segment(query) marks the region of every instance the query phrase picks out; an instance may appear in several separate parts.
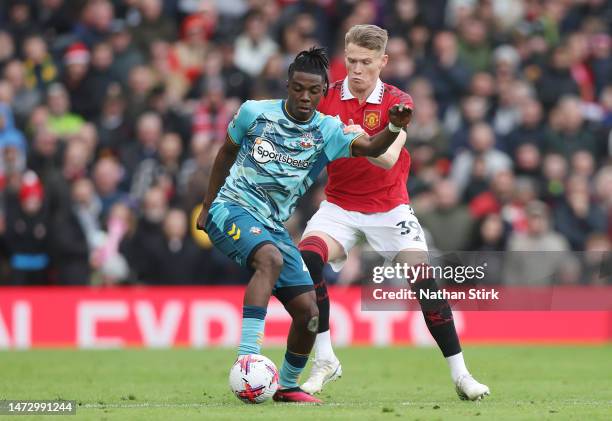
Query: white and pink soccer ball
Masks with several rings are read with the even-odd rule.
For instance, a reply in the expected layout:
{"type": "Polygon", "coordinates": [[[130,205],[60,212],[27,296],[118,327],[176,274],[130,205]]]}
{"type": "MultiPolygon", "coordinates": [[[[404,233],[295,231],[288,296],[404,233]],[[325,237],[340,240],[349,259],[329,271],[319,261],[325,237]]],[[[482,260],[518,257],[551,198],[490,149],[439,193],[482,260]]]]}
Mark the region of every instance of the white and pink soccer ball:
{"type": "Polygon", "coordinates": [[[262,403],[272,397],[277,390],[279,385],[279,377],[277,369],[274,363],[265,356],[256,354],[239,356],[230,371],[229,378],[229,382],[230,388],[236,397],[244,402],[253,404],[262,403]]]}

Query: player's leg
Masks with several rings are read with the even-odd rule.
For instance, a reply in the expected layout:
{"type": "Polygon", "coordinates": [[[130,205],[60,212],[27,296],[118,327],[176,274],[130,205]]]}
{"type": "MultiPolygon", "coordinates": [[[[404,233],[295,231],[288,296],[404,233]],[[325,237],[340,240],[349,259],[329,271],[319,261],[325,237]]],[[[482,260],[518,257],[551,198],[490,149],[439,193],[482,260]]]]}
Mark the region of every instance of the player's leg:
{"type": "Polygon", "coordinates": [[[248,284],[244,295],[243,304],[243,315],[241,337],[237,355],[256,354],[260,354],[261,344],[263,340],[266,313],[269,300],[272,294],[273,288],[277,280],[283,265],[283,258],[278,248],[271,244],[264,243],[261,247],[257,248],[252,255],[251,266],[254,272],[248,284]]]}
{"type": "Polygon", "coordinates": [[[314,283],[319,311],[319,327],[314,346],[314,352],[315,356],[312,371],[302,388],[310,393],[316,393],[320,391],[325,383],[336,379],[342,375],[342,369],[340,363],[333,350],[331,339],[329,321],[330,313],[330,302],[326,283],[323,274],[324,265],[329,261],[334,270],[340,270],[346,258],[346,253],[354,246],[359,232],[352,220],[351,215],[337,206],[324,201],[317,212],[308,223],[303,238],[298,247],[314,283]]]}
{"type": "Polygon", "coordinates": [[[331,345],[329,322],[330,302],[326,282],[323,275],[323,270],[326,263],[330,260],[337,260],[341,258],[346,258],[344,249],[341,244],[323,231],[312,231],[305,234],[298,247],[312,279],[315,287],[316,297],[320,315],[320,320],[318,333],[322,335],[317,335],[318,346],[315,350],[316,356],[325,359],[332,359],[335,357],[331,345]]]}
{"type": "MultiPolygon", "coordinates": [[[[447,300],[443,298],[423,298],[427,297],[435,297],[438,287],[434,278],[425,275],[409,280],[411,289],[415,294],[419,302],[425,322],[430,333],[436,342],[447,362],[450,370],[450,374],[460,399],[478,400],[490,394],[489,388],[475,380],[469,372],[466,366],[455,326],[451,308],[447,300]]],[[[421,251],[414,249],[406,249],[399,252],[393,263],[407,264],[411,266],[421,265],[422,269],[420,273],[427,274],[427,255],[421,251]]]]}
{"type": "Polygon", "coordinates": [[[319,318],[315,292],[311,290],[287,300],[287,295],[293,287],[286,287],[282,293],[278,290],[276,295],[282,302],[292,318],[292,322],[287,340],[287,347],[279,377],[279,390],[273,398],[278,401],[297,402],[307,402],[320,403],[321,401],[302,390],[298,384],[299,377],[307,362],[316,337],[319,318]]]}
{"type": "Polygon", "coordinates": [[[287,341],[287,347],[279,378],[279,389],[273,398],[278,401],[320,403],[321,401],[305,392],[298,386],[298,379],[308,360],[317,333],[319,318],[319,313],[313,284],[299,251],[293,244],[287,233],[274,233],[274,238],[283,254],[284,264],[278,280],[275,286],[274,294],[281,302],[292,317],[292,321],[287,341]]]}
{"type": "Polygon", "coordinates": [[[259,354],[263,337],[268,303],[274,287],[283,266],[283,258],[281,252],[274,244],[274,240],[268,230],[241,207],[225,203],[214,203],[211,207],[205,228],[213,244],[227,256],[241,265],[253,269],[253,274],[247,286],[243,302],[243,313],[241,337],[237,355],[259,354]]]}
{"type": "Polygon", "coordinates": [[[425,276],[431,272],[426,270],[429,260],[424,233],[410,206],[402,205],[381,216],[370,216],[371,219],[379,219],[368,224],[363,230],[368,241],[376,251],[395,263],[411,266],[422,266],[423,270],[418,273],[425,275],[414,279],[409,279],[411,290],[414,291],[421,307],[423,316],[428,329],[448,363],[453,381],[461,398],[470,399],[478,399],[489,394],[488,388],[473,379],[466,368],[458,336],[455,328],[452,311],[447,300],[443,299],[421,299],[422,296],[434,296],[438,288],[434,278],[425,276]],[[420,291],[429,292],[422,295],[420,291]]]}

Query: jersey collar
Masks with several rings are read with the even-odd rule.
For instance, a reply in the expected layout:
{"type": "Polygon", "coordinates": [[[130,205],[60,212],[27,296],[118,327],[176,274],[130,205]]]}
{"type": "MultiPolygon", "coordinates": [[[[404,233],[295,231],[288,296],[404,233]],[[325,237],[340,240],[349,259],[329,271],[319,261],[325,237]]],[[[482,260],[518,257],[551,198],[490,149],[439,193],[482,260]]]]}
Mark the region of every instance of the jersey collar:
{"type": "MultiPolygon", "coordinates": [[[[381,104],[382,102],[384,91],[384,85],[380,79],[377,79],[376,86],[372,92],[366,100],[367,103],[376,104],[381,104]]],[[[349,89],[348,82],[348,77],[346,77],[343,82],[341,90],[341,100],[349,100],[355,98],[349,89]]]]}
{"type": "Polygon", "coordinates": [[[315,109],[312,115],[309,120],[305,121],[299,120],[290,115],[286,108],[286,100],[283,99],[281,103],[281,107],[284,114],[288,119],[294,123],[301,125],[306,125],[312,122],[315,117],[317,113],[317,110],[315,109]]]}

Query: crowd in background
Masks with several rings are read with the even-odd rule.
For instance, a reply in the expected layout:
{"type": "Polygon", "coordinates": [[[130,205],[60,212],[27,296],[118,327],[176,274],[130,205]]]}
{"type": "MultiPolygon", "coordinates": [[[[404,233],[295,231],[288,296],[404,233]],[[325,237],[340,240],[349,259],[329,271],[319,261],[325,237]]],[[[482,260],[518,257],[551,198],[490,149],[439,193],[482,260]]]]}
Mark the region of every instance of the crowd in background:
{"type": "MultiPolygon", "coordinates": [[[[612,2],[604,0],[160,0],[5,0],[0,4],[0,285],[72,285],[130,283],[161,284],[223,284],[244,282],[250,275],[213,249],[205,234],[194,230],[194,219],[207,188],[211,167],[232,116],[244,100],[285,97],[286,70],[296,53],[314,44],[326,46],[331,57],[331,81],[344,78],[343,45],[345,32],[354,24],[372,23],[389,30],[388,62],[381,79],[410,93],[416,106],[406,146],[413,157],[408,185],[411,202],[426,232],[430,248],[440,252],[471,249],[494,257],[503,251],[522,251],[499,263],[497,283],[530,279],[524,268],[544,262],[535,251],[555,251],[546,272],[565,283],[599,283],[612,247],[612,2]],[[579,257],[569,258],[570,251],[584,251],[579,257]]],[[[303,199],[287,225],[295,241],[323,198],[324,176],[303,199]]],[[[342,274],[327,273],[329,281],[350,282],[363,275],[360,256],[368,247],[356,248],[342,274]]]]}

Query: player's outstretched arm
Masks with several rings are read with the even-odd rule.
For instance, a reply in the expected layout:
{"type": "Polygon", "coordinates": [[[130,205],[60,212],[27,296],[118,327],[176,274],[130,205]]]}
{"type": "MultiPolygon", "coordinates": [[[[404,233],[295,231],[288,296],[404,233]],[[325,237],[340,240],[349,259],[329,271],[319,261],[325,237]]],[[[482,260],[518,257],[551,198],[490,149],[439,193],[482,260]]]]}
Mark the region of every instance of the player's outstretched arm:
{"type": "Polygon", "coordinates": [[[392,168],[395,164],[399,158],[401,151],[404,147],[406,140],[407,136],[406,132],[402,130],[386,152],[381,155],[377,157],[368,157],[368,159],[371,163],[380,167],[387,170],[392,168]]]}
{"type": "Polygon", "coordinates": [[[231,168],[235,161],[240,148],[241,147],[237,145],[230,139],[229,135],[226,135],[225,143],[220,149],[215,159],[207,191],[206,196],[203,202],[203,206],[197,220],[197,229],[203,230],[207,219],[210,206],[216,197],[225,180],[229,174],[231,168]]]}
{"type": "Polygon", "coordinates": [[[354,141],[352,147],[352,156],[357,156],[378,157],[387,151],[387,150],[396,139],[401,130],[401,128],[407,126],[411,118],[412,110],[403,104],[397,104],[388,109],[390,125],[389,126],[371,138],[365,133],[354,141]]]}

